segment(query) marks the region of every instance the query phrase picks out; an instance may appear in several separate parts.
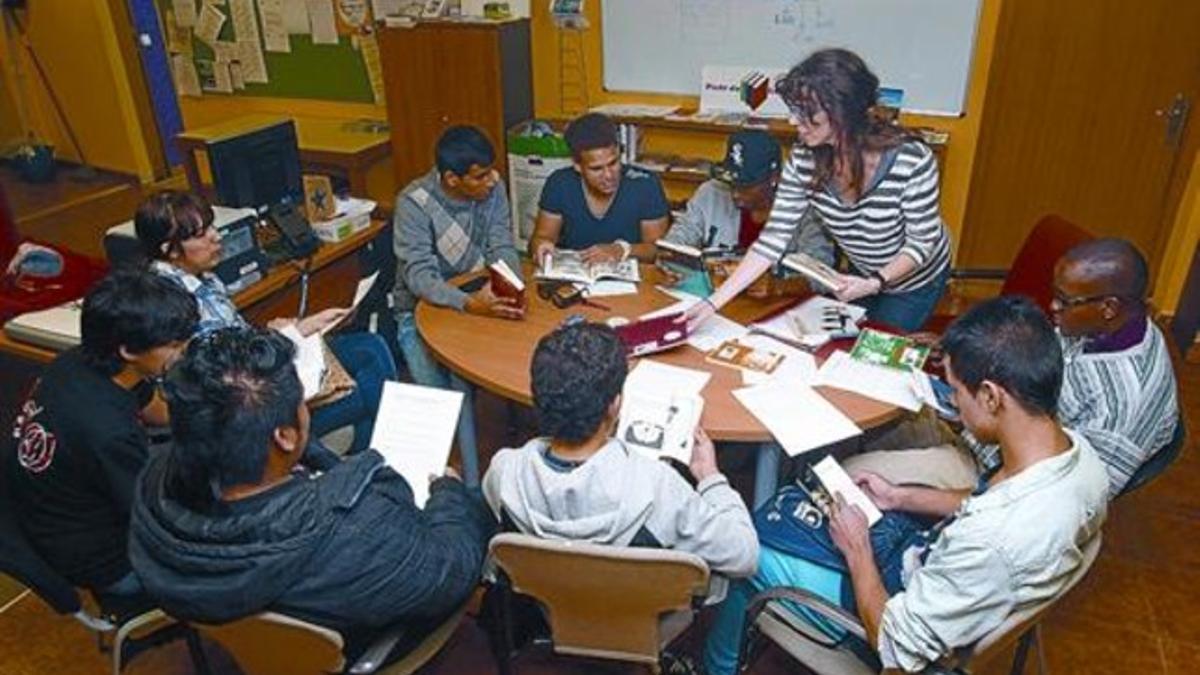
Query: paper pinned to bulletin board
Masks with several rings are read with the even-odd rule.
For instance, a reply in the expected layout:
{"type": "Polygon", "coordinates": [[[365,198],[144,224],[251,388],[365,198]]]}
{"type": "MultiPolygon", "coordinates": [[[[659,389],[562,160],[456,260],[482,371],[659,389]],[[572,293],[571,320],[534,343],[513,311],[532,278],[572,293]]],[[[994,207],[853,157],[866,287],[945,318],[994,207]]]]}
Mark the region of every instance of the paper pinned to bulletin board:
{"type": "Polygon", "coordinates": [[[214,94],[318,99],[383,104],[382,77],[370,0],[157,0],[165,28],[164,40],[170,53],[178,92],[185,96],[214,94]],[[200,87],[195,87],[189,73],[196,72],[200,87]],[[191,69],[182,65],[184,59],[192,64],[191,69]]]}

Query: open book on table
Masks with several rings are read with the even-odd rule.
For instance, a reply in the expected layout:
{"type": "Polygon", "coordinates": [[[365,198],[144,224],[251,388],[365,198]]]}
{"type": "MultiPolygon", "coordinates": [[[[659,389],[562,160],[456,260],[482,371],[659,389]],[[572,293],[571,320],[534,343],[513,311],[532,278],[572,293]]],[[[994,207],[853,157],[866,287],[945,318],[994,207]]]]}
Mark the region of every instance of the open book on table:
{"type": "Polygon", "coordinates": [[[581,252],[572,250],[557,249],[552,253],[546,254],[541,262],[535,277],[539,279],[566,281],[590,285],[602,279],[608,279],[631,282],[640,282],[640,274],[637,260],[632,258],[621,261],[612,261],[588,263],[583,261],[581,252]]]}

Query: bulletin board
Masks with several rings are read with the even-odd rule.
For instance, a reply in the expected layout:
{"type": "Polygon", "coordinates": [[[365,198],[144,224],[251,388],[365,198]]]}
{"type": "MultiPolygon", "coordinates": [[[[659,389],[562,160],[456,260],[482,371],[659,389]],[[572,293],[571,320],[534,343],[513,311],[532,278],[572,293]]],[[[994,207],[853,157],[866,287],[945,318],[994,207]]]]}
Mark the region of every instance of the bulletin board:
{"type": "Polygon", "coordinates": [[[369,0],[156,0],[178,93],[183,96],[195,96],[198,83],[200,96],[242,96],[316,99],[349,102],[383,102],[382,77],[378,63],[378,53],[369,0]],[[238,43],[257,43],[267,82],[258,82],[232,76],[228,92],[216,82],[215,73],[223,59],[235,58],[251,47],[238,43]],[[206,4],[225,17],[214,41],[200,36],[206,4]],[[280,11],[291,15],[283,20],[288,51],[280,51],[280,11]],[[196,11],[196,19],[180,22],[177,13],[196,11]],[[247,27],[247,13],[252,14],[255,26],[239,35],[238,26],[247,27]],[[273,42],[270,38],[268,17],[272,11],[276,31],[273,42]],[[177,60],[190,62],[195,74],[180,72],[188,68],[177,60]],[[330,40],[333,34],[336,30],[336,44],[318,43],[318,39],[330,40]],[[197,79],[190,87],[186,81],[193,76],[197,79]]]}

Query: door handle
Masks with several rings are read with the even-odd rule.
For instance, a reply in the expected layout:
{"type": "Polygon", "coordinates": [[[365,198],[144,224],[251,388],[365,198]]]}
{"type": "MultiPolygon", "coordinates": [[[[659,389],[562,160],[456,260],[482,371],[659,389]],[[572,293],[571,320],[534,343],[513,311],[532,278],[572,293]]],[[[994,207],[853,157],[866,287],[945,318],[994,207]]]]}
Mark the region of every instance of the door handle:
{"type": "Polygon", "coordinates": [[[1155,116],[1166,119],[1165,142],[1169,145],[1177,147],[1181,141],[1184,129],[1190,112],[1191,101],[1181,93],[1177,93],[1169,108],[1155,110],[1155,116]]]}

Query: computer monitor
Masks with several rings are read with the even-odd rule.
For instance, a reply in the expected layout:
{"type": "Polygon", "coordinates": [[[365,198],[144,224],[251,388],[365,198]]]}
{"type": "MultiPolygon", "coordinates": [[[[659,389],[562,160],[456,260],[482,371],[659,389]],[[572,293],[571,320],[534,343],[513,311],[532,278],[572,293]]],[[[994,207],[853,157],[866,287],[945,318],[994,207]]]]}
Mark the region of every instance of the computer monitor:
{"type": "Polygon", "coordinates": [[[207,143],[208,156],[218,203],[231,207],[250,207],[260,211],[285,201],[295,204],[303,204],[303,188],[295,122],[287,121],[232,137],[207,143]]]}

